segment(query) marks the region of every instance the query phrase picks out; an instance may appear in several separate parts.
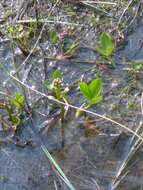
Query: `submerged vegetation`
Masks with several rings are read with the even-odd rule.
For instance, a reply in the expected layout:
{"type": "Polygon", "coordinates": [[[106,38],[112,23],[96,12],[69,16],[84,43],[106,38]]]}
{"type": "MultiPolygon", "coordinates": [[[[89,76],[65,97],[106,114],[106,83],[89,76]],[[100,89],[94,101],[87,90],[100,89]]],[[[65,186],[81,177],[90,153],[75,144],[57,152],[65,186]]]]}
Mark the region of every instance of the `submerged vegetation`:
{"type": "Polygon", "coordinates": [[[24,112],[25,101],[24,96],[18,93],[13,97],[8,99],[10,100],[7,100],[7,102],[3,100],[0,104],[0,108],[4,111],[4,115],[2,112],[0,119],[1,118],[0,120],[2,125],[3,130],[8,130],[10,127],[14,129],[15,130],[17,130],[17,128],[20,124],[21,122],[21,118],[20,118],[21,116],[24,112]]]}
{"type": "Polygon", "coordinates": [[[12,190],[21,189],[40,190],[45,189],[54,190],[72,190],[109,189],[114,190],[135,189],[142,189],[142,169],[140,169],[142,154],[140,150],[142,146],[143,100],[143,56],[142,43],[143,1],[101,1],[61,0],[43,1],[33,0],[29,1],[7,0],[1,0],[0,5],[1,14],[0,19],[0,102],[0,156],[0,189],[8,189],[10,184],[12,190]],[[12,164],[7,167],[7,157],[12,164]],[[49,165],[43,154],[43,152],[50,162],[49,165]],[[14,166],[17,170],[13,171],[14,166]]]}

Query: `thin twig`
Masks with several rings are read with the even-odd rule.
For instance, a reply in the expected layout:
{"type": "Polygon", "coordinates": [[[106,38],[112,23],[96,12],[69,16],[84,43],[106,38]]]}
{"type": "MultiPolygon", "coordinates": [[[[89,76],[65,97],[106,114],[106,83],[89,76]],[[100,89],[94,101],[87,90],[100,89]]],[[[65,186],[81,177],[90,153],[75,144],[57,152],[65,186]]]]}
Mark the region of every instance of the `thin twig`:
{"type": "Polygon", "coordinates": [[[128,4],[124,10],[123,11],[123,12],[120,17],[118,22],[118,26],[119,26],[121,22],[124,15],[134,0],[130,0],[128,4]]]}
{"type": "Polygon", "coordinates": [[[134,22],[138,14],[141,4],[141,2],[139,2],[139,3],[136,10],[133,18],[129,24],[128,23],[127,27],[125,27],[124,31],[128,29],[134,22]]]}
{"type": "MultiPolygon", "coordinates": [[[[38,19],[38,23],[43,23],[47,24],[49,23],[60,24],[67,25],[71,26],[69,25],[74,26],[84,26],[84,24],[70,23],[71,22],[61,21],[56,19],[56,20],[41,19],[38,19]]],[[[29,19],[25,20],[17,20],[16,22],[17,24],[28,23],[37,23],[37,20],[35,19],[29,19]]]]}
{"type": "MultiPolygon", "coordinates": [[[[14,75],[18,72],[20,71],[20,70],[26,63],[29,59],[33,53],[39,42],[39,41],[41,38],[46,25],[46,23],[44,23],[41,30],[39,35],[34,45],[34,47],[33,47],[28,55],[21,65],[14,71],[13,75],[14,75]]],[[[49,13],[47,17],[49,17],[59,2],[61,0],[57,0],[56,2],[49,13]]]]}
{"type": "Polygon", "coordinates": [[[82,4],[90,7],[96,9],[96,10],[101,12],[105,14],[110,17],[112,16],[106,11],[100,8],[89,3],[83,2],[82,3],[82,4]]]}
{"type": "Polygon", "coordinates": [[[110,2],[98,1],[81,1],[81,3],[88,3],[93,4],[97,4],[110,5],[114,5],[118,4],[114,2],[110,2]]]}
{"type": "MultiPolygon", "coordinates": [[[[110,189],[112,190],[116,189],[116,188],[127,174],[128,174],[128,170],[122,177],[121,175],[126,166],[138,149],[139,149],[143,142],[139,139],[137,139],[134,143],[133,145],[133,141],[135,140],[135,136],[137,135],[133,134],[135,135],[131,138],[130,143],[129,149],[128,154],[126,154],[124,159],[123,160],[123,161],[119,167],[116,174],[115,178],[116,179],[112,182],[111,187],[110,189]],[[120,177],[121,176],[121,179],[120,177]]],[[[136,133],[142,128],[143,124],[142,118],[136,131],[134,132],[136,133]]],[[[143,94],[142,92],[141,99],[141,109],[142,117],[143,118],[143,94]]],[[[143,131],[141,135],[142,137],[143,133],[143,131]]]]}

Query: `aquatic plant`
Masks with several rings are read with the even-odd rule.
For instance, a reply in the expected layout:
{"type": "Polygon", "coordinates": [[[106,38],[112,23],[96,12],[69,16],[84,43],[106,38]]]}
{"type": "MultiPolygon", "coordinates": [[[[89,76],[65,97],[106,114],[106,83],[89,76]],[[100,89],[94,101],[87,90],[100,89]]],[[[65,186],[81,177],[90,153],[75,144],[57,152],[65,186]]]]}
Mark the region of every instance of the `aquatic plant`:
{"type": "Polygon", "coordinates": [[[25,99],[23,95],[19,93],[16,93],[14,97],[10,99],[11,106],[12,105],[16,106],[15,107],[16,110],[17,108],[18,113],[21,113],[24,107],[25,103],[25,99]]]}
{"type": "MultiPolygon", "coordinates": [[[[86,101],[86,106],[85,104],[84,109],[87,109],[101,102],[103,98],[102,91],[102,82],[101,78],[97,77],[97,78],[93,80],[88,84],[85,82],[80,82],[79,85],[80,90],[83,96],[85,97],[86,101]]],[[[78,110],[76,114],[77,118],[80,115],[81,111],[78,110]]]]}
{"type": "Polygon", "coordinates": [[[79,48],[79,43],[77,39],[74,40],[69,37],[69,32],[70,31],[66,30],[60,33],[55,32],[57,31],[52,30],[50,33],[50,38],[52,43],[57,45],[57,46],[60,50],[63,58],[67,58],[73,56],[78,48],[79,48]]]}
{"type": "Polygon", "coordinates": [[[80,90],[85,98],[87,99],[87,107],[92,107],[90,106],[95,105],[100,102],[101,102],[103,97],[102,96],[102,80],[99,78],[93,80],[88,84],[85,82],[80,82],[79,86],[80,88],[80,90]]]}
{"type": "MultiPolygon", "coordinates": [[[[62,81],[63,77],[62,74],[59,70],[55,70],[52,75],[52,81],[50,84],[47,80],[45,83],[46,87],[50,90],[52,91],[53,95],[57,100],[67,103],[68,101],[66,95],[69,90],[68,87],[63,88],[65,87],[64,86],[62,81]]],[[[64,137],[65,129],[64,131],[65,115],[65,107],[62,103],[60,106],[61,124],[61,130],[62,142],[62,146],[64,146],[64,137]]]]}
{"type": "Polygon", "coordinates": [[[115,45],[111,36],[110,35],[110,34],[104,32],[101,34],[100,47],[98,47],[97,45],[96,50],[98,53],[106,58],[110,58],[112,55],[115,49],[115,45]]]}
{"type": "Polygon", "coordinates": [[[62,80],[63,82],[63,77],[61,72],[59,71],[61,70],[55,70],[52,75],[52,82],[50,83],[47,81],[45,81],[45,86],[50,90],[51,90],[55,98],[61,101],[65,101],[66,98],[67,100],[66,96],[67,91],[68,93],[68,88],[66,88],[68,87],[64,88],[63,84],[62,80]]]}
{"type": "Polygon", "coordinates": [[[141,71],[143,67],[143,63],[139,62],[133,62],[132,65],[132,71],[137,72],[141,71]]]}
{"type": "Polygon", "coordinates": [[[50,33],[50,37],[52,42],[55,43],[59,43],[59,38],[57,32],[52,30],[50,33]]]}
{"type": "Polygon", "coordinates": [[[1,101],[0,105],[0,109],[6,110],[5,111],[7,114],[5,118],[7,118],[8,115],[8,119],[10,122],[10,126],[7,126],[7,122],[5,120],[3,114],[1,117],[1,121],[3,122],[3,126],[5,127],[5,123],[8,128],[12,127],[15,130],[17,130],[17,127],[20,125],[21,121],[21,114],[23,113],[25,104],[25,100],[24,96],[19,93],[16,93],[14,97],[11,98],[7,101],[3,101],[3,102],[1,101]]]}

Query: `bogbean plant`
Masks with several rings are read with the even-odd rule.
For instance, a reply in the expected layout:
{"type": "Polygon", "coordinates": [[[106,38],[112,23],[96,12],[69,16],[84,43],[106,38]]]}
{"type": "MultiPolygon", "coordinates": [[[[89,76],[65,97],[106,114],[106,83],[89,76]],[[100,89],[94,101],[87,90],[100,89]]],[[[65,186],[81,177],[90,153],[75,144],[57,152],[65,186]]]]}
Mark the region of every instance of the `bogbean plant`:
{"type": "Polygon", "coordinates": [[[18,126],[20,125],[21,121],[21,116],[23,113],[25,105],[25,99],[23,95],[19,93],[16,93],[14,97],[11,98],[7,101],[1,101],[0,104],[0,109],[5,110],[6,114],[7,113],[9,123],[8,121],[9,124],[10,121],[10,126],[7,126],[7,123],[4,119],[3,121],[4,115],[1,115],[1,122],[3,123],[3,127],[4,129],[6,125],[9,129],[11,127],[16,131],[18,126]],[[5,122],[5,123],[3,122],[4,120],[5,122]]]}
{"type": "Polygon", "coordinates": [[[111,36],[107,33],[103,32],[101,35],[100,43],[100,47],[97,46],[96,49],[98,53],[107,58],[111,57],[115,49],[115,45],[111,36]]]}
{"type": "Polygon", "coordinates": [[[111,35],[105,32],[104,31],[101,35],[100,43],[100,47],[96,46],[96,51],[104,58],[110,61],[111,61],[112,65],[115,66],[115,63],[113,59],[112,58],[113,53],[115,50],[115,43],[113,41],[112,37],[110,36],[111,35]]]}
{"type": "MultiPolygon", "coordinates": [[[[64,31],[63,33],[60,38],[58,34],[56,31],[51,31],[50,34],[50,38],[53,44],[57,44],[59,48],[63,51],[63,57],[68,58],[66,57],[70,57],[75,54],[75,53],[79,47],[79,43],[77,39],[71,42],[73,43],[68,43],[68,40],[69,36],[67,39],[68,33],[64,35],[64,31]]],[[[115,63],[112,57],[112,56],[114,52],[116,47],[114,41],[109,33],[103,32],[102,33],[100,39],[100,47],[97,45],[95,49],[102,57],[103,58],[107,61],[108,60],[115,68],[115,63]]]]}
{"type": "MultiPolygon", "coordinates": [[[[86,105],[82,108],[87,109],[101,102],[103,98],[102,91],[102,82],[101,78],[97,77],[97,78],[93,80],[88,84],[85,82],[80,82],[79,87],[82,94],[86,100],[86,105]]],[[[96,51],[105,59],[110,60],[113,66],[115,66],[115,64],[112,58],[113,53],[115,50],[115,44],[113,41],[112,37],[108,33],[104,32],[101,34],[100,47],[96,46],[96,51]]],[[[50,89],[52,89],[57,99],[62,101],[65,95],[61,90],[62,83],[61,82],[61,74],[60,72],[56,70],[53,74],[53,81],[50,87],[50,89]]],[[[52,31],[51,34],[51,39],[53,43],[55,43],[60,44],[60,40],[57,33],[54,31],[52,31]]],[[[65,56],[67,53],[67,55],[71,53],[69,52],[74,52],[76,48],[77,48],[79,44],[75,41],[71,46],[65,53],[65,56]]],[[[81,111],[77,111],[76,116],[79,117],[81,113],[81,111]]]]}
{"type": "Polygon", "coordinates": [[[87,109],[94,105],[95,105],[100,102],[101,102],[103,98],[102,93],[102,82],[101,78],[97,77],[97,78],[93,80],[88,84],[85,82],[80,82],[79,86],[80,88],[80,90],[85,98],[86,98],[87,102],[87,104],[85,108],[87,109]]]}
{"type": "Polygon", "coordinates": [[[135,74],[136,73],[140,72],[143,68],[143,62],[141,61],[139,62],[135,62],[131,63],[131,72],[132,70],[135,74]]]}
{"type": "MultiPolygon", "coordinates": [[[[32,23],[27,27],[25,27],[21,24],[14,26],[12,26],[10,27],[8,33],[9,31],[9,37],[14,41],[12,42],[16,44],[15,45],[19,47],[19,48],[23,54],[24,56],[28,56],[29,52],[30,54],[31,49],[34,45],[34,43],[36,39],[36,37],[35,39],[37,33],[38,33],[37,25],[36,23],[32,23]]],[[[35,49],[34,47],[33,54],[38,52],[39,50],[37,46],[35,49]]]]}
{"type": "MultiPolygon", "coordinates": [[[[66,103],[68,101],[66,95],[69,89],[66,87],[64,87],[63,81],[63,77],[61,72],[59,70],[55,70],[52,75],[52,81],[50,84],[47,80],[45,83],[46,87],[51,91],[54,97],[58,100],[66,103]]],[[[60,106],[61,112],[60,111],[61,119],[61,133],[62,141],[61,146],[64,147],[65,137],[64,139],[65,135],[65,107],[62,103],[60,106]]]]}
{"type": "MultiPolygon", "coordinates": [[[[79,85],[80,90],[86,101],[86,103],[83,108],[86,110],[87,109],[101,102],[103,98],[102,89],[102,82],[101,78],[97,77],[97,78],[93,80],[88,84],[85,82],[80,82],[79,85]]],[[[76,117],[79,117],[81,113],[81,112],[79,109],[76,113],[76,117]]]]}
{"type": "MultiPolygon", "coordinates": [[[[86,109],[85,110],[90,108],[95,105],[101,102],[103,98],[102,89],[102,79],[98,77],[97,78],[93,80],[88,84],[85,82],[80,82],[79,84],[79,88],[86,101],[85,105],[82,108],[86,109]]],[[[16,94],[14,98],[13,98],[7,103],[3,109],[5,109],[9,116],[9,120],[11,121],[13,127],[16,129],[19,125],[21,121],[20,116],[24,109],[25,101],[24,96],[20,94],[16,94]]],[[[63,86],[63,77],[60,71],[58,70],[57,70],[53,72],[52,77],[52,82],[50,83],[46,81],[45,84],[48,89],[53,93],[53,95],[57,100],[65,102],[69,102],[67,98],[67,93],[69,90],[68,88],[63,86]]],[[[115,46],[112,39],[110,35],[104,32],[101,35],[101,45],[100,47],[96,47],[97,52],[105,58],[110,59],[115,49],[115,46]]],[[[65,51],[65,55],[68,55],[72,53],[77,49],[79,45],[77,41],[74,41],[70,47],[65,51]]],[[[52,30],[51,34],[51,38],[53,43],[59,43],[60,45],[60,40],[56,32],[52,30]]],[[[61,105],[61,122],[64,123],[64,121],[65,109],[63,105],[61,105]]],[[[77,118],[81,115],[81,111],[77,111],[76,114],[77,118]]],[[[20,33],[23,29],[22,27],[19,29],[20,33]]],[[[11,29],[11,33],[13,33],[12,27],[11,29]]]]}
{"type": "MultiPolygon", "coordinates": [[[[83,108],[85,109],[85,110],[90,108],[95,105],[101,102],[103,98],[102,89],[102,79],[98,77],[97,78],[93,80],[88,84],[85,82],[80,82],[79,84],[79,88],[86,101],[86,103],[83,108]]],[[[68,87],[64,88],[63,85],[62,80],[63,82],[63,77],[60,71],[59,70],[55,70],[52,75],[52,81],[50,84],[47,80],[45,83],[46,87],[50,90],[51,90],[54,96],[57,100],[65,102],[69,102],[68,98],[67,97],[67,93],[69,90],[69,88],[68,87]]],[[[64,119],[64,107],[62,104],[61,111],[61,121],[65,120],[64,119]]],[[[79,117],[81,113],[81,111],[77,111],[76,113],[76,117],[79,117]]]]}
{"type": "MultiPolygon", "coordinates": [[[[69,90],[68,87],[66,87],[64,88],[63,82],[63,78],[62,74],[59,70],[55,70],[52,75],[52,81],[50,84],[47,80],[45,83],[46,87],[51,91],[56,99],[60,101],[68,101],[66,95],[69,90]]],[[[64,116],[65,110],[63,105],[61,105],[61,122],[64,123],[64,116]]]]}
{"type": "MultiPolygon", "coordinates": [[[[102,82],[101,78],[97,77],[97,78],[93,80],[88,84],[85,82],[80,82],[79,87],[82,94],[86,100],[86,104],[83,107],[85,110],[101,102],[103,98],[102,91],[102,82]]],[[[115,50],[115,44],[112,38],[109,33],[103,32],[102,31],[100,43],[100,47],[98,46],[96,46],[96,50],[104,59],[108,60],[113,64],[111,65],[115,66],[114,59],[113,61],[112,56],[115,50]]],[[[62,77],[61,73],[57,70],[53,73],[53,80],[51,84],[51,85],[46,86],[51,90],[52,90],[56,98],[61,101],[65,100],[65,93],[62,89],[62,77]]],[[[78,41],[75,40],[72,44],[64,53],[65,56],[71,55],[75,53],[75,51],[79,46],[79,45],[78,41]]],[[[56,31],[51,31],[50,36],[51,40],[54,44],[58,44],[61,48],[63,48],[62,43],[61,45],[60,39],[56,31]]],[[[76,117],[79,117],[81,113],[82,112],[78,110],[76,113],[76,117]]],[[[62,105],[61,113],[64,113],[64,109],[62,105]]],[[[64,114],[62,114],[62,118],[64,118],[64,114]]],[[[62,119],[60,120],[65,120],[63,119],[62,119]]]]}
{"type": "MultiPolygon", "coordinates": [[[[88,84],[84,82],[80,82],[79,86],[82,94],[86,100],[86,103],[84,107],[81,107],[85,109],[85,110],[101,102],[103,98],[102,91],[102,81],[98,76],[97,78],[93,80],[88,84]]],[[[52,75],[52,80],[50,84],[49,81],[45,81],[45,85],[52,93],[54,97],[58,100],[66,103],[66,105],[69,101],[67,97],[67,93],[68,93],[69,89],[68,87],[64,87],[63,81],[63,77],[60,71],[59,70],[55,70],[52,75]]],[[[61,114],[61,130],[62,144],[61,142],[62,147],[64,147],[65,127],[65,107],[62,103],[60,106],[61,111],[60,116],[61,114]]],[[[82,111],[78,110],[76,112],[76,117],[78,117],[81,115],[82,111]]]]}
{"type": "Polygon", "coordinates": [[[47,81],[45,81],[45,83],[46,87],[54,93],[54,95],[56,98],[57,99],[60,101],[63,101],[61,100],[66,99],[66,93],[68,92],[68,88],[64,88],[63,82],[63,78],[62,74],[60,70],[55,70],[52,75],[52,82],[50,83],[47,81]]]}
{"type": "MultiPolygon", "coordinates": [[[[0,109],[4,109],[7,114],[8,118],[8,122],[4,119],[5,114],[1,115],[0,116],[0,120],[4,127],[8,125],[6,124],[10,122],[10,126],[8,128],[12,127],[15,132],[21,123],[21,114],[22,116],[25,110],[25,99],[23,95],[19,93],[16,93],[14,97],[10,98],[7,102],[4,102],[0,101],[0,109]]],[[[101,102],[103,98],[102,91],[102,82],[101,78],[97,77],[97,78],[93,80],[88,84],[85,82],[80,82],[79,85],[80,90],[86,101],[86,103],[83,108],[86,110],[95,105],[101,102]]],[[[47,80],[45,83],[46,87],[51,91],[54,97],[58,100],[66,103],[69,102],[67,95],[69,89],[68,87],[64,87],[63,81],[63,77],[60,71],[59,70],[55,70],[52,75],[52,81],[50,84],[47,80]]],[[[64,105],[61,105],[61,122],[62,126],[61,130],[62,134],[62,138],[64,135],[64,127],[65,113],[65,109],[64,105]]],[[[81,114],[80,110],[76,112],[76,117],[79,117],[81,114]]]]}

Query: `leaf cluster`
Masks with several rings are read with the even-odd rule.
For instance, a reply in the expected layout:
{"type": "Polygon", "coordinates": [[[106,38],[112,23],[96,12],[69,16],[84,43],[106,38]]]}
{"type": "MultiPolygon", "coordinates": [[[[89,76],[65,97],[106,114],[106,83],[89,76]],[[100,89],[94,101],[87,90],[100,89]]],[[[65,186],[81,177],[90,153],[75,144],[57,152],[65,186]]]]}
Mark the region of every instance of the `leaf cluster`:
{"type": "Polygon", "coordinates": [[[110,34],[104,32],[101,34],[100,47],[97,46],[96,49],[97,52],[103,56],[107,58],[111,57],[112,55],[115,50],[115,45],[111,36],[110,35],[110,34]]]}
{"type": "Polygon", "coordinates": [[[87,99],[88,103],[88,105],[89,107],[93,105],[97,105],[96,104],[101,102],[103,98],[102,93],[102,80],[99,78],[97,78],[93,80],[88,84],[85,82],[80,82],[79,86],[80,88],[80,90],[85,98],[87,99]]]}

